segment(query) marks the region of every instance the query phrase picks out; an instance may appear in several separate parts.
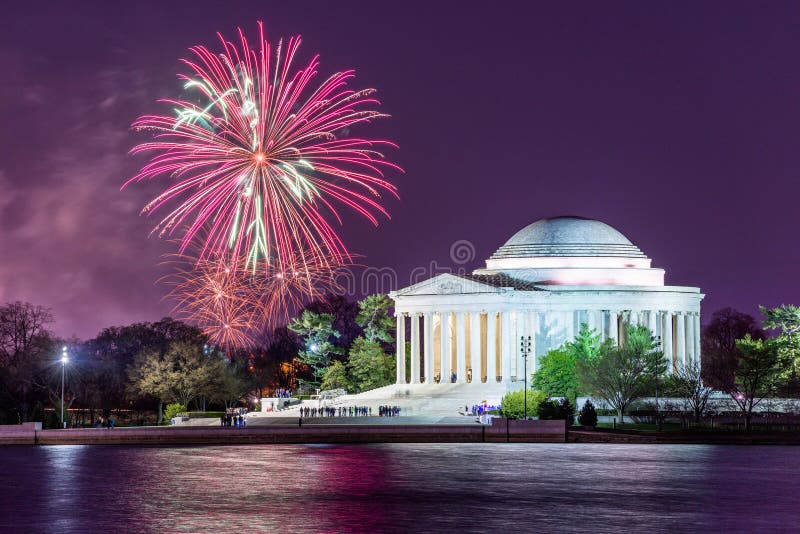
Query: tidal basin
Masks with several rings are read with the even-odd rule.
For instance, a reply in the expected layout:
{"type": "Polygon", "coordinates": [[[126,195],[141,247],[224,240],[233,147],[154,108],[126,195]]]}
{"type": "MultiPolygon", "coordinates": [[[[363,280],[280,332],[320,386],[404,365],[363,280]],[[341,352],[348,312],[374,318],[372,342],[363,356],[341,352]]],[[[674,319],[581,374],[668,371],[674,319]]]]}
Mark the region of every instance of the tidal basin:
{"type": "Polygon", "coordinates": [[[127,532],[411,532],[484,532],[489,530],[599,532],[788,531],[800,520],[797,496],[800,489],[800,447],[779,446],[546,444],[476,444],[281,445],[173,447],[83,446],[4,447],[0,453],[0,532],[83,532],[118,531],[123,524],[127,532]]]}

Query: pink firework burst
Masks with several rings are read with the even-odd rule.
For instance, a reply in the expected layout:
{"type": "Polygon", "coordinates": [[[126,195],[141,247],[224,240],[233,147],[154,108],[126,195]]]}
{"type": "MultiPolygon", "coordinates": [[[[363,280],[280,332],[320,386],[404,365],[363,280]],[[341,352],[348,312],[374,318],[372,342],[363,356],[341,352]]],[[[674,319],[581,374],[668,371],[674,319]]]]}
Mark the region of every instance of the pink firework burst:
{"type": "Polygon", "coordinates": [[[349,253],[330,221],[342,222],[338,211],[342,206],[360,213],[377,226],[379,214],[389,216],[380,202],[382,193],[396,194],[396,187],[385,177],[385,170],[402,170],[383,156],[382,149],[396,146],[388,141],[349,136],[352,127],[388,116],[373,109],[379,104],[372,89],[352,90],[346,85],[355,76],[352,70],[339,72],[317,83],[319,61],[316,55],[304,66],[296,66],[300,37],[294,37],[273,47],[264,37],[263,23],[259,23],[259,40],[251,46],[239,28],[237,44],[219,36],[222,50],[218,54],[201,45],[190,49],[194,57],[182,60],[189,72],[181,75],[187,99],[162,100],[173,107],[173,115],[144,115],[134,122],[133,128],[155,132],[154,139],[136,146],[131,153],[148,153],[151,159],[124,185],[163,176],[171,180],[167,188],[145,206],[143,213],[168,210],[153,231],[180,237],[182,253],[191,242],[198,241],[202,259],[216,253],[243,260],[247,268],[264,265],[278,266],[279,271],[289,268],[300,251],[313,257],[311,264],[330,259],[337,265],[348,261],[349,253]]]}

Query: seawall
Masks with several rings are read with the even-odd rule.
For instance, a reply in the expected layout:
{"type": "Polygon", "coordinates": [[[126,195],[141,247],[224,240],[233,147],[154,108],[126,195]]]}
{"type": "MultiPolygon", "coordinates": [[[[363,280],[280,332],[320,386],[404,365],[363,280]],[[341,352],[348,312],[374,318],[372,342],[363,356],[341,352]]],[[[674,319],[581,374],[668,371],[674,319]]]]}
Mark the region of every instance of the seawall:
{"type": "Polygon", "coordinates": [[[260,444],[305,444],[320,443],[343,444],[386,443],[459,443],[504,442],[565,443],[567,434],[564,421],[522,421],[495,419],[493,425],[407,424],[386,425],[354,424],[323,424],[284,426],[275,425],[243,428],[199,427],[135,427],[108,429],[93,429],[40,430],[28,428],[4,431],[0,428],[0,445],[121,445],[260,444]]]}

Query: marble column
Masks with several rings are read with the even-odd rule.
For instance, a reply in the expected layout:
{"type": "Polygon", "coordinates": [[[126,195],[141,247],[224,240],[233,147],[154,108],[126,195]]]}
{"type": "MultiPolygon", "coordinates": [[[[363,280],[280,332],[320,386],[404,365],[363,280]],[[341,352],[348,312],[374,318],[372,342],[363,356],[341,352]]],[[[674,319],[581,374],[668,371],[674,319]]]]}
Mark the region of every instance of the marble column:
{"type": "Polygon", "coordinates": [[[619,320],[618,322],[619,313],[612,310],[608,312],[609,321],[609,325],[608,338],[613,340],[614,344],[619,344],[619,320]]]}
{"type": "Polygon", "coordinates": [[[480,322],[481,315],[479,311],[470,311],[470,339],[469,343],[470,347],[470,357],[471,379],[471,383],[480,383],[482,380],[482,367],[481,363],[482,357],[480,322]]]}
{"type": "Polygon", "coordinates": [[[685,363],[688,364],[693,360],[694,356],[694,348],[695,344],[694,335],[695,337],[694,328],[694,324],[693,313],[687,311],[686,316],[686,354],[685,363]]]}
{"type": "Polygon", "coordinates": [[[421,370],[420,365],[420,346],[419,323],[419,314],[416,312],[410,312],[411,326],[411,383],[416,384],[420,383],[420,374],[421,370]]]}
{"type": "Polygon", "coordinates": [[[425,384],[434,384],[434,365],[433,342],[433,314],[430,312],[425,312],[423,326],[424,330],[423,341],[424,366],[425,384]]]}
{"type": "Polygon", "coordinates": [[[648,328],[653,336],[659,335],[657,324],[657,318],[658,312],[655,310],[651,310],[647,312],[648,316],[648,328]]]}
{"type": "Polygon", "coordinates": [[[667,375],[672,375],[674,367],[673,333],[673,320],[671,311],[665,311],[663,314],[662,339],[662,349],[665,355],[665,357],[668,363],[667,370],[667,375]]]}
{"type": "Polygon", "coordinates": [[[441,372],[441,379],[442,383],[450,383],[452,371],[451,368],[451,347],[450,342],[451,330],[450,326],[451,314],[448,310],[447,312],[440,312],[440,334],[441,360],[440,364],[441,372]]]}
{"type": "Polygon", "coordinates": [[[509,382],[511,378],[511,362],[513,355],[513,350],[514,346],[511,334],[511,326],[510,311],[503,311],[501,314],[501,359],[502,381],[505,382],[509,382]]]}
{"type": "Polygon", "coordinates": [[[496,326],[496,320],[497,314],[493,311],[489,311],[487,314],[487,349],[486,353],[487,365],[487,383],[495,383],[497,378],[496,361],[496,341],[497,337],[496,326]]]}
{"type": "Polygon", "coordinates": [[[456,349],[457,371],[457,383],[466,383],[466,329],[465,312],[460,311],[456,313],[456,349]]]}
{"type": "Polygon", "coordinates": [[[676,353],[677,365],[684,366],[686,361],[686,316],[684,312],[676,312],[676,326],[677,330],[676,335],[676,353]]]}
{"type": "Polygon", "coordinates": [[[406,360],[405,333],[405,313],[397,313],[396,319],[397,321],[396,334],[397,360],[396,364],[397,370],[397,384],[406,384],[406,373],[405,364],[406,360]]]}
{"type": "Polygon", "coordinates": [[[693,318],[695,333],[695,346],[694,361],[699,365],[701,361],[701,337],[700,312],[695,313],[693,318]]]}
{"type": "Polygon", "coordinates": [[[586,310],[587,325],[590,330],[594,330],[599,331],[595,314],[595,312],[591,310],[586,310]]]}
{"type": "Polygon", "coordinates": [[[539,314],[535,311],[530,311],[528,314],[528,323],[529,327],[528,334],[531,340],[531,350],[528,359],[528,375],[536,371],[537,367],[536,349],[537,335],[539,331],[539,314]]]}

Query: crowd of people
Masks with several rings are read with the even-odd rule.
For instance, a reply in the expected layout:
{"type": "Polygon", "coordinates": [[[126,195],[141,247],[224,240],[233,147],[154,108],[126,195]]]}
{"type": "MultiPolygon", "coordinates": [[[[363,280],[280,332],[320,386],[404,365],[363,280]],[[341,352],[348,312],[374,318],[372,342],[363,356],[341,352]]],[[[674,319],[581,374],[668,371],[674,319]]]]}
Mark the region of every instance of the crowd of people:
{"type": "Polygon", "coordinates": [[[470,411],[469,406],[465,406],[465,415],[472,415],[481,416],[489,414],[491,411],[498,410],[498,412],[501,408],[500,406],[490,405],[486,403],[478,404],[472,406],[470,411]]]}
{"type": "Polygon", "coordinates": [[[221,427],[233,427],[242,428],[246,426],[247,422],[246,416],[247,412],[247,408],[229,408],[220,418],[221,427]]]}
{"type": "Polygon", "coordinates": [[[103,428],[114,429],[115,421],[112,416],[105,420],[102,416],[95,421],[94,426],[96,428],[103,428]]]}
{"type": "Polygon", "coordinates": [[[291,390],[287,388],[277,388],[275,391],[275,397],[280,398],[291,398],[292,394],[291,390]]]}
{"type": "Polygon", "coordinates": [[[396,417],[400,415],[401,408],[397,406],[393,406],[383,405],[379,407],[379,416],[384,417],[396,417]]]}
{"type": "MultiPolygon", "coordinates": [[[[301,417],[364,417],[373,416],[373,410],[371,406],[343,406],[315,407],[305,406],[300,408],[300,413],[301,417]]],[[[400,412],[400,408],[396,406],[379,406],[377,415],[381,417],[392,417],[399,416],[400,412]]]]}

